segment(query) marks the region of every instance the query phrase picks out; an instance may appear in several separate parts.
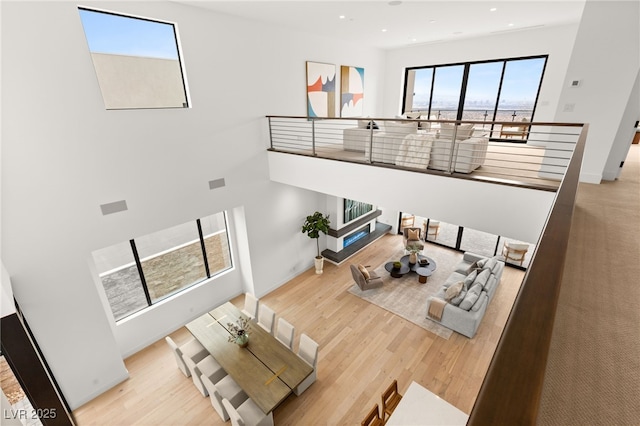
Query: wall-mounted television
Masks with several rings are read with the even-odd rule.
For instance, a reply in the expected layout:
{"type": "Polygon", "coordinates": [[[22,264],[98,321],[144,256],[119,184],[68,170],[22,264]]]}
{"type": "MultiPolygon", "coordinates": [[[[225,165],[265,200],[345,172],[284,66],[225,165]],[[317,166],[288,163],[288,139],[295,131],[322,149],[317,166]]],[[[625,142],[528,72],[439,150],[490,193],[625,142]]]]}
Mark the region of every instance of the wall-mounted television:
{"type": "Polygon", "coordinates": [[[354,220],[372,211],[373,209],[373,205],[366,203],[354,200],[348,199],[344,199],[344,222],[345,224],[354,220]]]}

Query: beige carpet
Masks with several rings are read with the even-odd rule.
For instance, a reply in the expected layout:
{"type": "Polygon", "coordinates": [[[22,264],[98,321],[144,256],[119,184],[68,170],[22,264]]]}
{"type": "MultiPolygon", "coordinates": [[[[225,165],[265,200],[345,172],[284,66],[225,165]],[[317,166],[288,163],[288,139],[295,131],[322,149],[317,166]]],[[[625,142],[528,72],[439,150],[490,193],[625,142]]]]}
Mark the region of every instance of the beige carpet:
{"type": "MultiPolygon", "coordinates": [[[[401,278],[393,278],[384,268],[386,261],[374,269],[375,273],[382,278],[384,283],[382,287],[363,291],[354,283],[348,290],[350,293],[391,312],[445,339],[449,339],[453,331],[431,320],[426,317],[426,301],[428,297],[436,293],[440,287],[446,280],[461,258],[461,254],[452,250],[438,250],[437,255],[429,253],[428,246],[423,253],[436,261],[437,268],[424,285],[418,282],[418,276],[414,273],[409,273],[401,278]]],[[[387,261],[397,260],[405,254],[401,251],[387,261]]]]}
{"type": "Polygon", "coordinates": [[[632,145],[619,180],[598,185],[579,184],[567,255],[537,423],[543,425],[640,425],[640,286],[637,281],[640,274],[640,146],[632,145]]]}

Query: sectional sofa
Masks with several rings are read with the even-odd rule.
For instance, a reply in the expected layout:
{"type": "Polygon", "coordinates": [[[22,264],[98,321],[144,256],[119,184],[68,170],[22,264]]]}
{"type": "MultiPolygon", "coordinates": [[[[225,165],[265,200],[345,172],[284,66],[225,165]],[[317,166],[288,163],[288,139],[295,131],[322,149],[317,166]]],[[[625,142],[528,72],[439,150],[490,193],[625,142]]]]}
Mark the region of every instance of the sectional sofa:
{"type": "Polygon", "coordinates": [[[460,262],[436,294],[427,299],[426,310],[426,317],[439,323],[446,327],[470,338],[474,337],[485,313],[488,305],[492,299],[499,284],[505,266],[503,256],[488,258],[467,251],[460,262]],[[434,318],[431,314],[430,308],[432,303],[444,304],[440,319],[434,318]],[[461,288],[460,293],[451,292],[447,295],[447,290],[454,285],[461,288]],[[458,283],[462,282],[462,287],[458,283]],[[434,298],[439,300],[434,302],[434,298]]]}
{"type": "Polygon", "coordinates": [[[444,171],[453,171],[461,173],[469,173],[481,166],[486,159],[489,138],[481,131],[475,130],[472,124],[462,124],[457,127],[455,144],[453,140],[454,125],[449,123],[438,124],[438,128],[431,128],[430,123],[406,120],[392,120],[379,123],[380,129],[366,128],[368,121],[360,120],[357,128],[351,128],[343,130],[343,144],[345,150],[364,152],[365,159],[381,163],[394,164],[399,166],[422,169],[426,168],[444,171]],[[370,150],[372,141],[372,153],[370,150]]]}

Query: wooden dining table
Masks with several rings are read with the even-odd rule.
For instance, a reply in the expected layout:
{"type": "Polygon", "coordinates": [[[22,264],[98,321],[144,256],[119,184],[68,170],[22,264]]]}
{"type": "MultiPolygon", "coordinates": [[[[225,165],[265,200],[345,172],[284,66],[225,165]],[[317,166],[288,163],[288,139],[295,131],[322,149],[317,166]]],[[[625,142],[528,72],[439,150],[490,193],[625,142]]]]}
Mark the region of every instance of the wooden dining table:
{"type": "Polygon", "coordinates": [[[228,302],[190,322],[186,326],[191,333],[209,352],[223,368],[261,409],[266,414],[274,410],[314,369],[252,320],[249,331],[249,344],[245,349],[229,340],[230,333],[228,323],[235,324],[240,317],[246,317],[234,304],[228,302]]]}

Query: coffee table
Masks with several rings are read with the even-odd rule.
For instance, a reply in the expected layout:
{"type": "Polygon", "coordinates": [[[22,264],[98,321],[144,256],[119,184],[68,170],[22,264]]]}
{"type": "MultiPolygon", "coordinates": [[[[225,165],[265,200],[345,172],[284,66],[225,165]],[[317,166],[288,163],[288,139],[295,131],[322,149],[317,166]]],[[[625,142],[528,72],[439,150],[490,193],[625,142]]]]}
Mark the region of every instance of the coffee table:
{"type": "Polygon", "coordinates": [[[402,267],[398,269],[394,269],[393,264],[396,262],[389,262],[384,265],[385,269],[389,272],[391,276],[395,278],[399,278],[411,271],[411,270],[408,264],[402,263],[402,267]]]}
{"type": "Polygon", "coordinates": [[[426,267],[420,267],[415,269],[415,271],[418,276],[418,281],[423,284],[427,282],[428,277],[432,275],[432,270],[426,267]]]}
{"type": "Polygon", "coordinates": [[[418,261],[414,264],[409,263],[410,254],[401,257],[400,261],[402,265],[400,269],[393,269],[393,262],[389,262],[385,264],[385,268],[393,278],[399,278],[410,272],[414,272],[418,275],[420,283],[427,283],[427,277],[431,275],[436,269],[437,265],[433,259],[418,253],[418,261]],[[421,259],[426,259],[429,263],[426,265],[420,265],[419,260],[421,259]]]}

